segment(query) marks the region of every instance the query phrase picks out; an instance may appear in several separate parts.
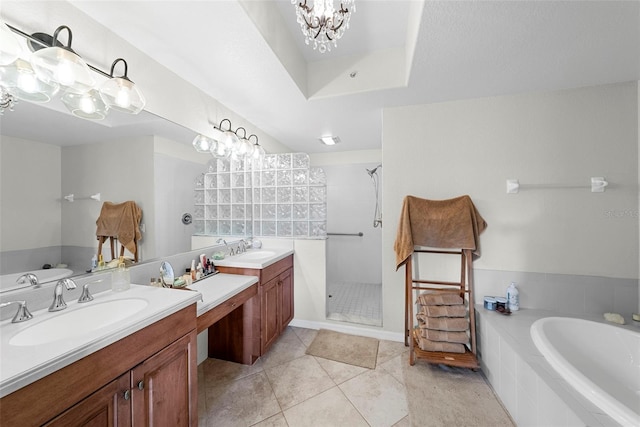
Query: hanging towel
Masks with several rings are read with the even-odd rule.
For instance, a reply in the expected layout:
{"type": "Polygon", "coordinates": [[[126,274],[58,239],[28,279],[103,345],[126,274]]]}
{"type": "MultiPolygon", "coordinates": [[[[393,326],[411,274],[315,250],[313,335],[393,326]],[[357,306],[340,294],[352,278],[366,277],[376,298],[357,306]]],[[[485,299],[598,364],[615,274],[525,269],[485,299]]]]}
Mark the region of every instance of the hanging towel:
{"type": "Polygon", "coordinates": [[[134,201],[129,201],[118,204],[110,202],[104,202],[99,216],[96,222],[97,227],[96,232],[96,237],[107,236],[116,237],[123,246],[133,254],[136,250],[136,246],[135,242],[141,240],[141,233],[139,228],[139,224],[142,216],[142,210],[138,207],[134,201]]]}
{"type": "Polygon", "coordinates": [[[417,314],[416,316],[420,328],[424,328],[444,331],[455,331],[460,332],[469,330],[469,321],[465,318],[454,318],[442,317],[436,318],[432,317],[428,317],[422,314],[417,314]]]}
{"type": "Polygon", "coordinates": [[[427,305],[423,305],[420,309],[420,314],[424,314],[428,317],[448,317],[453,318],[462,317],[466,317],[467,313],[466,305],[447,305],[437,306],[427,305]]]}
{"type": "Polygon", "coordinates": [[[469,344],[469,336],[467,332],[463,331],[451,332],[453,331],[444,331],[421,328],[420,331],[421,336],[427,339],[432,341],[447,342],[465,344],[469,344]]]}
{"type": "Polygon", "coordinates": [[[471,249],[476,256],[480,256],[479,236],[484,230],[488,226],[473,204],[470,197],[468,195],[446,200],[431,200],[423,199],[413,196],[406,196],[403,203],[394,248],[396,255],[396,270],[405,263],[414,250],[414,246],[423,246],[436,248],[463,249],[471,249]]]}
{"type": "Polygon", "coordinates": [[[418,304],[425,306],[441,306],[458,305],[462,305],[464,302],[463,298],[456,292],[432,291],[427,291],[422,293],[418,297],[418,304]]]}
{"type": "Polygon", "coordinates": [[[419,334],[415,334],[418,342],[418,345],[422,351],[428,351],[446,352],[453,353],[465,353],[466,349],[465,344],[446,342],[433,341],[423,337],[419,334]]]}

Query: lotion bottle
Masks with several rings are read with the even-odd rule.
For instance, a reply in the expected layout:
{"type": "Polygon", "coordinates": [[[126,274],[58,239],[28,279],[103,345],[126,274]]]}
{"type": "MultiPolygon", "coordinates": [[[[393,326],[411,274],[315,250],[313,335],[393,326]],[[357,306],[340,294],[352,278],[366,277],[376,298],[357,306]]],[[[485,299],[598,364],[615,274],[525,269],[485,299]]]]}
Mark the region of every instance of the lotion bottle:
{"type": "Polygon", "coordinates": [[[515,285],[515,282],[511,282],[511,283],[507,289],[507,300],[508,308],[512,311],[519,311],[519,292],[515,285]]]}

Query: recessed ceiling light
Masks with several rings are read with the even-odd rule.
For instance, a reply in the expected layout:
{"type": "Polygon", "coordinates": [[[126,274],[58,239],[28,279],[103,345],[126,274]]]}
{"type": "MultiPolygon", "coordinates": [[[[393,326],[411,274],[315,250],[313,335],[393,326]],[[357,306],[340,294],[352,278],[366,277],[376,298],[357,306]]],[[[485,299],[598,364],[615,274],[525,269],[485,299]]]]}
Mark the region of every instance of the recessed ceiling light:
{"type": "Polygon", "coordinates": [[[340,142],[340,140],[338,137],[334,136],[324,136],[318,139],[324,144],[327,145],[334,145],[340,142]]]}

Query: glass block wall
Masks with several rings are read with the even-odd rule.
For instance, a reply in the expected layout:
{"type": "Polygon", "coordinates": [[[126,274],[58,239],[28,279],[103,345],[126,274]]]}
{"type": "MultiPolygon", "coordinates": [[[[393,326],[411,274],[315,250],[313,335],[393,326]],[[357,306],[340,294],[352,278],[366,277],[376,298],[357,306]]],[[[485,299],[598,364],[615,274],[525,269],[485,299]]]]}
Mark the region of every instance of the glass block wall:
{"type": "Polygon", "coordinates": [[[309,156],[305,153],[286,153],[284,154],[268,154],[260,161],[250,161],[227,159],[214,159],[210,161],[207,173],[203,174],[196,179],[194,217],[195,234],[204,235],[247,237],[252,236],[308,238],[322,238],[326,236],[326,179],[323,169],[309,167],[309,156]]]}

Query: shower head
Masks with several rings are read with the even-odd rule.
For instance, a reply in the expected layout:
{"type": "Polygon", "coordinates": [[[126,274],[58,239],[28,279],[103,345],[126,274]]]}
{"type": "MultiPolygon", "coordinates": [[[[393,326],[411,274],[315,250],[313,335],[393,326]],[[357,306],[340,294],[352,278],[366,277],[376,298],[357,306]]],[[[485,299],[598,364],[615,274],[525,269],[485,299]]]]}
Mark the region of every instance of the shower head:
{"type": "Polygon", "coordinates": [[[382,167],[382,164],[379,164],[379,165],[372,169],[366,169],[367,172],[372,178],[375,173],[376,173],[377,169],[382,167]]]}

